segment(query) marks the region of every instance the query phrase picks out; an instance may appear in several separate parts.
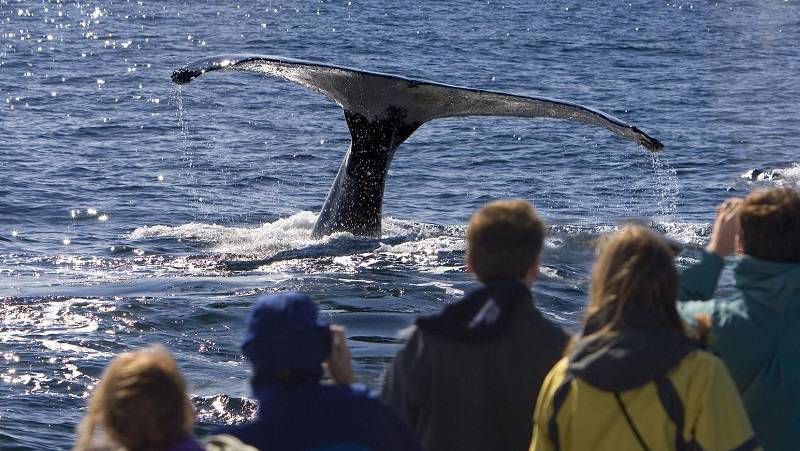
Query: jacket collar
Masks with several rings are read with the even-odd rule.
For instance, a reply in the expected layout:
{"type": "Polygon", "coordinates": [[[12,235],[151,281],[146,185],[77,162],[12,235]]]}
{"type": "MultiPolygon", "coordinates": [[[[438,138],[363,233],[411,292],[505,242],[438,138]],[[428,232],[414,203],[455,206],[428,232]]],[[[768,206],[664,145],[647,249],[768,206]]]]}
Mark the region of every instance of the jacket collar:
{"type": "Polygon", "coordinates": [[[439,313],[418,318],[416,324],[421,330],[448,338],[461,341],[483,341],[498,337],[506,330],[516,306],[521,302],[532,302],[532,298],[529,288],[519,281],[503,281],[486,284],[471,292],[463,299],[447,306],[439,313]]]}

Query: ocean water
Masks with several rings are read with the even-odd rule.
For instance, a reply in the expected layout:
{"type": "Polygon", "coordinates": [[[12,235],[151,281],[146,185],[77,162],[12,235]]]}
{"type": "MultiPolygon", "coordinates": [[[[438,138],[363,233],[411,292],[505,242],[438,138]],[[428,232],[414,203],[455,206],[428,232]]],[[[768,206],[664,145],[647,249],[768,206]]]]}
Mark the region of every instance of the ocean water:
{"type": "MultiPolygon", "coordinates": [[[[754,185],[800,186],[800,6],[797,1],[654,2],[502,1],[450,2],[330,1],[306,2],[0,1],[0,279],[0,449],[69,449],[91,389],[114,353],[160,341],[174,353],[189,381],[201,431],[253,417],[255,406],[249,398],[248,369],[237,348],[252,300],[264,292],[303,290],[316,297],[324,317],[347,327],[358,379],[378,389],[383,369],[397,350],[396,333],[419,316],[455,300],[474,284],[464,265],[464,224],[476,207],[496,198],[522,197],[533,201],[549,226],[541,276],[534,288],[535,300],[549,317],[573,330],[584,307],[594,239],[632,217],[688,245],[680,265],[690,263],[707,239],[715,205],[728,196],[746,194],[754,185]],[[667,145],[658,157],[602,129],[561,121],[508,118],[458,118],[427,123],[397,151],[387,180],[382,238],[368,240],[343,233],[312,240],[311,228],[350,140],[340,109],[332,100],[291,83],[250,73],[216,72],[179,89],[168,80],[172,70],[191,60],[220,53],[257,53],[307,59],[471,87],[559,98],[601,109],[649,132],[667,145]],[[225,271],[224,261],[269,259],[269,263],[250,271],[225,271]]],[[[731,288],[730,277],[723,278],[723,291],[731,288]]]]}

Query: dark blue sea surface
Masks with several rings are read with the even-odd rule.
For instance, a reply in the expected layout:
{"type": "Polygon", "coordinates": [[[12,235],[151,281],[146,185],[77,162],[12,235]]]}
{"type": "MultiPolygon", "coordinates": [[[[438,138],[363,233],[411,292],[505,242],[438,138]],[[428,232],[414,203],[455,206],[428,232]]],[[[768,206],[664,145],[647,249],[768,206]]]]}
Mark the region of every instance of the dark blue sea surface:
{"type": "Polygon", "coordinates": [[[396,333],[418,315],[436,311],[474,285],[464,266],[464,224],[474,209],[493,198],[530,198],[550,226],[541,276],[534,288],[535,299],[549,317],[574,330],[585,302],[594,239],[627,218],[636,218],[688,245],[680,264],[687,265],[707,238],[715,204],[728,196],[746,194],[753,185],[800,184],[800,5],[794,0],[696,2],[558,1],[397,2],[384,0],[295,2],[23,1],[0,0],[0,400],[0,449],[69,449],[91,390],[112,355],[160,341],[175,354],[190,383],[202,430],[252,417],[247,365],[237,349],[248,309],[259,293],[302,289],[318,299],[324,318],[347,327],[358,378],[377,389],[383,369],[397,349],[396,333]],[[350,140],[340,108],[330,99],[285,81],[243,72],[216,72],[179,89],[170,82],[171,71],[191,60],[220,53],[272,54],[326,62],[471,87],[559,98],[598,108],[647,131],[667,145],[658,157],[604,129],[562,121],[503,118],[443,119],[424,125],[396,154],[386,183],[383,238],[364,240],[344,233],[312,240],[311,228],[350,140]],[[272,262],[251,271],[226,271],[223,261],[272,258],[272,262]],[[752,169],[768,171],[750,178],[752,169]]]}

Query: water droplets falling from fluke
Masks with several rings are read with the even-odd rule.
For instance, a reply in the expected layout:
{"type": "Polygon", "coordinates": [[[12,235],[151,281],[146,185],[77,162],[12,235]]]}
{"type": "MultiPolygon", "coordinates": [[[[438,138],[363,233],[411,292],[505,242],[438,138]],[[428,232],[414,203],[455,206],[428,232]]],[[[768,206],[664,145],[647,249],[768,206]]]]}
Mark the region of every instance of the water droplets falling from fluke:
{"type": "Polygon", "coordinates": [[[172,87],[173,88],[171,96],[172,103],[176,106],[176,115],[184,147],[184,153],[188,154],[189,149],[188,136],[188,125],[185,116],[183,101],[182,86],[177,84],[172,87]]]}
{"type": "Polygon", "coordinates": [[[672,217],[676,210],[679,191],[679,181],[675,169],[660,157],[660,153],[651,153],[651,163],[655,176],[657,195],[657,209],[656,214],[661,219],[668,219],[672,217]]]}

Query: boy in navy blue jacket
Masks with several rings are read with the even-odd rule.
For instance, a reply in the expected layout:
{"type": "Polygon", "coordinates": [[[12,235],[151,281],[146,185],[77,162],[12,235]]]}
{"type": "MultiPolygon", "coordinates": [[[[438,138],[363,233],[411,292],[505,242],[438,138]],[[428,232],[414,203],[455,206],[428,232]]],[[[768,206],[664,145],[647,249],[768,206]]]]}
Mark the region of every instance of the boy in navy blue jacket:
{"type": "Polygon", "coordinates": [[[242,346],[243,354],[253,365],[254,373],[251,384],[259,405],[257,420],[251,423],[227,428],[219,432],[235,436],[245,443],[264,450],[280,451],[336,449],[341,450],[377,451],[384,450],[410,451],[419,450],[420,446],[406,426],[362,385],[352,384],[354,379],[343,329],[320,322],[317,317],[317,306],[308,296],[301,293],[282,293],[260,297],[254,305],[242,346]],[[327,365],[336,384],[324,385],[320,383],[323,373],[323,362],[327,365]]]}

